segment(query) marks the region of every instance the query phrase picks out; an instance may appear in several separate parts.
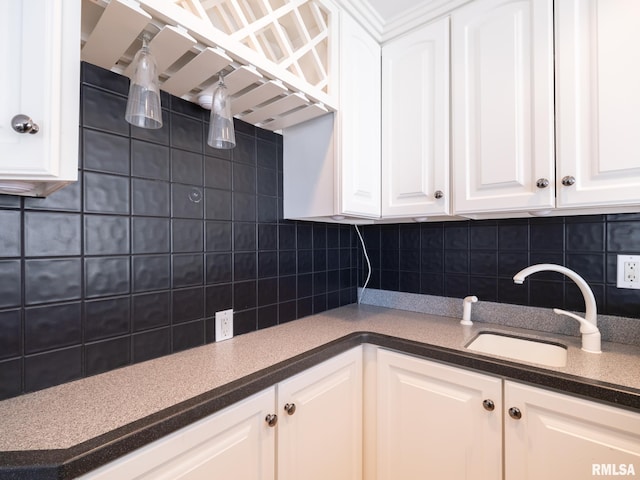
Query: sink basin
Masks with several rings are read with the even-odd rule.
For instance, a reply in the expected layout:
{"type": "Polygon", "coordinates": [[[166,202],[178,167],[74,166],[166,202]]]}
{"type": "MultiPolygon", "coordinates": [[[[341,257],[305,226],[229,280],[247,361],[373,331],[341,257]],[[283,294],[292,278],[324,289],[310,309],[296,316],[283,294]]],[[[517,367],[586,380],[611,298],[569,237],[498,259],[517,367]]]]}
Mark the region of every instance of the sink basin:
{"type": "Polygon", "coordinates": [[[562,367],[566,366],[567,356],[567,349],[563,346],[526,338],[509,336],[500,334],[490,333],[480,333],[466,348],[473,351],[495,355],[547,366],[556,367],[562,367]]]}

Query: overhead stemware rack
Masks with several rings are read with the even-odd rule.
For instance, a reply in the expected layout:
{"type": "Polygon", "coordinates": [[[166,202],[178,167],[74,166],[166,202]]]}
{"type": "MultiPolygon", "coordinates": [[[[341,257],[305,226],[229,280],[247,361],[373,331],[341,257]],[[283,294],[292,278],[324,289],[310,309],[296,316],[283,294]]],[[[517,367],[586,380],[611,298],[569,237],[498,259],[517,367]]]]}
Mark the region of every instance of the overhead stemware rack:
{"type": "Polygon", "coordinates": [[[220,73],[225,74],[225,82],[232,98],[232,114],[239,119],[266,129],[276,131],[337,110],[337,97],[335,93],[337,56],[336,51],[337,19],[335,9],[327,0],[82,0],[82,60],[128,76],[131,72],[131,63],[136,51],[140,48],[142,32],[147,31],[154,35],[149,45],[156,59],[162,90],[195,103],[205,104],[198,100],[212,94],[220,73]]]}

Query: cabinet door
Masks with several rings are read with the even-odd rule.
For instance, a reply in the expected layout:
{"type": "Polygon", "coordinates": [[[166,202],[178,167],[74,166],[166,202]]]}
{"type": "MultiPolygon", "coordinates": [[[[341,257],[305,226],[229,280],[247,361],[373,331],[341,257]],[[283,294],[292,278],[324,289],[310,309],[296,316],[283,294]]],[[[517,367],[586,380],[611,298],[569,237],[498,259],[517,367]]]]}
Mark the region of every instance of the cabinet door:
{"type": "Polygon", "coordinates": [[[278,480],[362,480],[362,351],[358,347],[306,371],[278,385],[278,480]],[[286,404],[295,405],[295,412],[290,415],[285,412],[286,404]]]}
{"type": "Polygon", "coordinates": [[[613,468],[619,471],[632,463],[636,469],[640,468],[640,414],[599,404],[593,402],[506,381],[505,386],[505,410],[515,406],[522,413],[519,420],[510,418],[505,411],[505,480],[558,480],[591,478],[613,468]]]}
{"type": "Polygon", "coordinates": [[[381,112],[380,102],[381,84],[381,56],[379,44],[352,18],[342,11],[340,17],[340,106],[338,130],[339,134],[340,166],[337,173],[341,176],[341,208],[343,214],[376,217],[380,217],[380,176],[381,142],[380,138],[381,112]]]}
{"type": "Polygon", "coordinates": [[[502,426],[502,388],[500,379],[385,350],[378,350],[378,480],[471,479],[500,479],[502,472],[502,450],[501,446],[502,426]],[[495,408],[490,412],[483,407],[483,400],[492,400],[495,408]]]}
{"type": "Polygon", "coordinates": [[[208,480],[214,478],[241,480],[273,480],[275,476],[275,428],[269,427],[265,421],[266,414],[274,413],[275,397],[275,388],[270,388],[148,445],[86,475],[82,478],[96,480],[128,479],[145,480],[208,480]]]}
{"type": "Polygon", "coordinates": [[[384,46],[382,53],[382,215],[392,217],[419,216],[450,213],[449,172],[449,18],[445,18],[400,38],[384,46]],[[434,195],[436,191],[442,191],[443,197],[437,200],[434,195]]]}
{"type": "Polygon", "coordinates": [[[558,207],[640,204],[640,118],[637,113],[640,109],[640,27],[640,3],[635,0],[557,0],[556,5],[556,73],[557,102],[558,178],[573,176],[576,182],[570,186],[557,185],[558,207]]]}
{"type": "MultiPolygon", "coordinates": [[[[0,57],[3,61],[3,73],[0,77],[0,146],[3,152],[0,156],[0,189],[10,188],[3,180],[48,181],[68,181],[77,180],[80,47],[80,3],[66,0],[35,0],[31,2],[17,2],[5,1],[0,3],[0,57]],[[36,134],[17,133],[13,129],[11,119],[18,114],[28,115],[40,128],[36,134]]],[[[47,185],[41,190],[33,184],[32,189],[39,191],[30,193],[47,193],[47,185]]],[[[21,186],[27,190],[30,186],[26,183],[21,186]]]]}
{"type": "Polygon", "coordinates": [[[452,13],[452,102],[454,209],[457,214],[480,212],[526,211],[554,207],[553,30],[552,0],[477,0],[452,13]],[[550,184],[545,188],[537,188],[537,179],[547,179],[550,184]]]}

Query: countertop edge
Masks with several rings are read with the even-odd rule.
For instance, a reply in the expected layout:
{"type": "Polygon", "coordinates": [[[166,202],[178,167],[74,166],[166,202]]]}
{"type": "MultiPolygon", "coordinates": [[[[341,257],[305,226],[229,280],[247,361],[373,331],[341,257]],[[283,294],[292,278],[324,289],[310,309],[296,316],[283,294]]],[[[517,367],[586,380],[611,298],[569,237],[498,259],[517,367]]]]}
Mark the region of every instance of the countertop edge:
{"type": "Polygon", "coordinates": [[[217,412],[239,401],[349,349],[364,344],[371,344],[484,373],[578,396],[590,400],[601,402],[640,413],[640,390],[567,374],[547,370],[500,359],[493,359],[472,353],[368,331],[357,331],[253,373],[109,432],[67,449],[0,452],[0,480],[9,480],[27,478],[36,480],[69,479],[86,473],[190,424],[217,412]]]}

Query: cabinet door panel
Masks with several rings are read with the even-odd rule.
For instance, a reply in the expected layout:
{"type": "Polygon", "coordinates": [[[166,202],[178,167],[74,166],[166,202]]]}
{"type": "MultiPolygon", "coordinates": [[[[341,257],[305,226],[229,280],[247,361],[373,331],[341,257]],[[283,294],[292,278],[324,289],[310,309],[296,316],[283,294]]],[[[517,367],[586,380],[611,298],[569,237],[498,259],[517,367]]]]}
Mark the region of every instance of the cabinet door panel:
{"type": "Polygon", "coordinates": [[[491,212],[548,208],[555,205],[553,188],[540,189],[536,187],[536,179],[548,178],[553,186],[554,170],[553,111],[553,57],[552,4],[551,0],[508,1],[498,0],[478,0],[452,13],[452,73],[454,197],[456,213],[491,212]]]}
{"type": "Polygon", "coordinates": [[[345,13],[341,13],[340,50],[340,109],[339,116],[341,180],[342,187],[341,194],[342,214],[376,217],[380,217],[380,147],[381,143],[380,136],[381,109],[380,104],[381,78],[381,69],[380,46],[357,22],[345,13]]]}
{"type": "Polygon", "coordinates": [[[584,400],[507,381],[505,385],[505,408],[518,407],[522,414],[522,419],[505,418],[505,480],[564,480],[570,478],[591,478],[601,464],[616,466],[634,464],[636,469],[640,464],[640,414],[584,400]]]}
{"type": "Polygon", "coordinates": [[[278,446],[278,480],[362,480],[362,358],[361,348],[355,348],[278,385],[278,413],[279,417],[278,446]],[[287,404],[295,403],[296,409],[294,415],[287,415],[283,407],[287,404]]]}
{"type": "Polygon", "coordinates": [[[390,43],[383,48],[382,113],[383,132],[382,175],[382,216],[417,216],[449,213],[449,97],[449,19],[445,18],[390,43]],[[444,199],[437,200],[434,196],[436,189],[444,192],[444,199]]]}
{"type": "Polygon", "coordinates": [[[0,158],[0,178],[12,180],[73,180],[77,179],[80,46],[80,5],[62,0],[42,0],[31,2],[1,2],[0,7],[0,55],[6,70],[0,79],[0,147],[4,151],[0,158]],[[18,134],[11,128],[11,120],[15,114],[26,114],[40,127],[37,134],[18,134]]]}
{"type": "Polygon", "coordinates": [[[491,377],[389,351],[378,350],[378,480],[420,480],[428,478],[453,480],[460,479],[501,479],[502,463],[502,451],[501,446],[502,424],[501,380],[491,377]],[[483,407],[484,399],[492,399],[496,408],[492,411],[486,411],[483,407]]]}
{"type": "Polygon", "coordinates": [[[209,417],[199,421],[121,458],[103,467],[88,474],[82,478],[96,480],[125,479],[150,480],[208,480],[219,475],[236,480],[275,480],[275,429],[268,426],[265,421],[266,414],[273,413],[275,398],[275,388],[270,388],[209,417]]]}
{"type": "Polygon", "coordinates": [[[633,0],[561,0],[556,2],[556,44],[558,168],[558,178],[574,176],[577,182],[571,186],[558,186],[558,206],[563,207],[640,203],[640,118],[637,113],[640,109],[640,52],[637,47],[640,42],[640,3],[633,0]]]}

